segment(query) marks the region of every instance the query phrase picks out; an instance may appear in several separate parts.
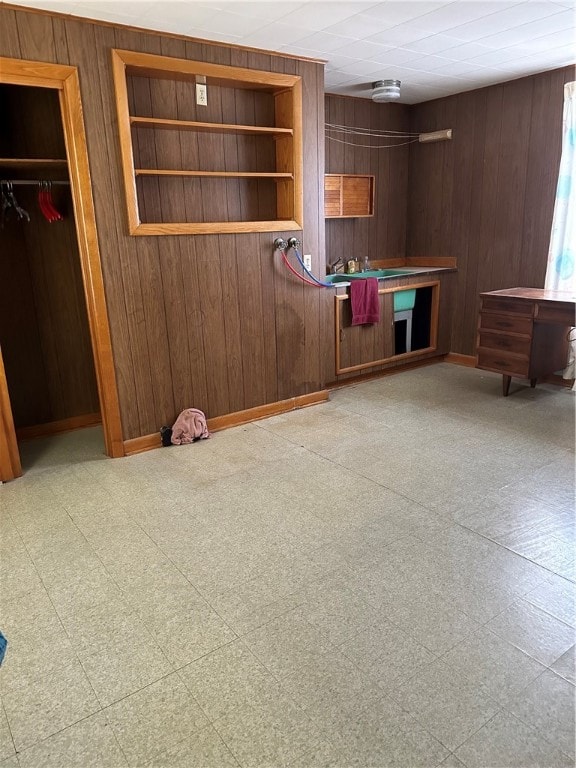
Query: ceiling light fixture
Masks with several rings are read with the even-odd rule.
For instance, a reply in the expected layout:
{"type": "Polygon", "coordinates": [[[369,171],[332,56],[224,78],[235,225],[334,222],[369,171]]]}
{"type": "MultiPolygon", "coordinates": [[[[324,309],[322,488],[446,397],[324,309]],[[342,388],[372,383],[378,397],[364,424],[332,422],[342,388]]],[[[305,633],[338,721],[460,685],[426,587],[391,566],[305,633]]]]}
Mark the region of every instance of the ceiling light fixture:
{"type": "Polygon", "coordinates": [[[372,86],[374,90],[372,96],[372,101],[379,103],[394,101],[400,98],[400,92],[401,80],[389,79],[387,80],[380,80],[373,83],[372,86]]]}

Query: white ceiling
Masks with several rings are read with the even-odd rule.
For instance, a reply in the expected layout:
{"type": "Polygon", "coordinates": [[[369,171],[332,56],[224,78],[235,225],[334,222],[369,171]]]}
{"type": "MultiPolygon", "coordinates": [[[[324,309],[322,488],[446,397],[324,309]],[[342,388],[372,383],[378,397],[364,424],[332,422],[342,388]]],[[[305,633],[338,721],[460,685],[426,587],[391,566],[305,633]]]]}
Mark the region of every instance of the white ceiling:
{"type": "Polygon", "coordinates": [[[358,0],[263,0],[259,1],[221,0],[22,0],[21,5],[229,43],[326,60],[326,92],[369,98],[373,80],[398,79],[402,81],[401,102],[411,104],[571,64],[576,60],[576,0],[388,0],[381,2],[358,0]]]}

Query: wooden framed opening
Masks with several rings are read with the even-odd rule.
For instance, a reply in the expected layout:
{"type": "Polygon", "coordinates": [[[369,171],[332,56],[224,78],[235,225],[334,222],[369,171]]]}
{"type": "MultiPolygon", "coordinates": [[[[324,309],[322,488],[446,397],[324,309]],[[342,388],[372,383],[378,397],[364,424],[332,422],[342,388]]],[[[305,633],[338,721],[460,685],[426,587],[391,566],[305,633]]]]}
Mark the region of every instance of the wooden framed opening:
{"type": "MultiPolygon", "coordinates": [[[[98,241],[77,68],[71,66],[0,57],[0,85],[11,85],[55,90],[58,95],[78,248],[82,280],[96,379],[106,454],[111,457],[125,456],[122,435],[119,405],[98,241]]],[[[11,480],[21,475],[22,471],[2,352],[0,346],[0,481],[11,480]]]]}

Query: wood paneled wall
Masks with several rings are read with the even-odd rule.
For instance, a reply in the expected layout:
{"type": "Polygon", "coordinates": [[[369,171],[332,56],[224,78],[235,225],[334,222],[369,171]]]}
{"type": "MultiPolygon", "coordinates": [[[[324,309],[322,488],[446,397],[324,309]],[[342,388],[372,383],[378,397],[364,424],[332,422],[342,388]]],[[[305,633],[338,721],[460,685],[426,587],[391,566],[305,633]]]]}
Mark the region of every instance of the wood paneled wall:
{"type": "Polygon", "coordinates": [[[574,68],[569,67],[417,105],[411,109],[411,129],[422,132],[453,128],[453,140],[432,144],[413,144],[410,148],[407,245],[407,256],[452,256],[457,258],[458,277],[453,318],[452,352],[474,355],[480,292],[517,286],[543,287],[560,156],[564,83],[574,79],[574,68]]]}
{"type": "Polygon", "coordinates": [[[0,6],[0,53],[7,56],[75,65],[79,70],[99,239],[119,393],[124,440],[156,432],[163,423],[171,423],[180,410],[194,405],[213,417],[322,389],[324,376],[324,305],[329,297],[296,281],[281,266],[272,244],[277,235],[301,237],[305,251],[313,255],[313,268],[320,273],[324,265],[323,177],[324,171],[324,144],[323,65],[193,40],[0,6]],[[304,151],[304,232],[236,235],[128,237],[111,72],[111,47],[299,75],[303,77],[304,151]]]}
{"type": "MultiPolygon", "coordinates": [[[[374,140],[367,136],[356,136],[351,138],[343,134],[332,134],[340,141],[326,139],[326,173],[371,174],[375,176],[375,212],[373,217],[336,219],[326,220],[326,251],[327,263],[333,263],[339,257],[346,259],[354,256],[362,260],[366,254],[371,259],[405,258],[408,168],[408,146],[375,149],[344,144],[339,141],[377,145],[396,144],[394,140],[379,139],[374,140]]],[[[350,127],[397,131],[409,131],[409,106],[396,104],[377,104],[365,99],[325,95],[326,122],[350,127]]]]}
{"type": "MultiPolygon", "coordinates": [[[[18,201],[30,215],[30,222],[19,221],[12,215],[0,230],[0,337],[15,426],[27,427],[99,412],[99,405],[70,190],[62,186],[54,187],[52,197],[57,208],[64,216],[64,221],[49,223],[43,216],[38,204],[36,187],[15,186],[14,191],[18,201]]],[[[1,123],[0,156],[8,157],[65,158],[64,141],[57,93],[42,89],[0,85],[1,123]]],[[[66,170],[50,171],[9,169],[0,176],[12,178],[66,178],[66,170]]]]}

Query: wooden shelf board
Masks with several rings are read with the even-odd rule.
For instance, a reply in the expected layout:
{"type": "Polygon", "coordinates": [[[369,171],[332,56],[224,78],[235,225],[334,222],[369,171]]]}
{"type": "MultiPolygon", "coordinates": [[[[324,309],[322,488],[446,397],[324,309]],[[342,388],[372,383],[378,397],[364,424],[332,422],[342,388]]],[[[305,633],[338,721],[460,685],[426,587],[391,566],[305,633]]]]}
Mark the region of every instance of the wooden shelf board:
{"type": "Polygon", "coordinates": [[[66,167],[67,163],[67,159],[55,159],[33,158],[0,158],[0,166],[16,168],[66,167]]]}
{"type": "Polygon", "coordinates": [[[215,123],[207,123],[195,121],[189,121],[131,116],[130,121],[134,127],[183,131],[211,132],[212,133],[236,133],[252,135],[293,136],[293,130],[289,128],[283,128],[215,123]]]}
{"type": "Polygon", "coordinates": [[[216,178],[241,178],[284,179],[292,179],[294,174],[288,173],[279,173],[229,172],[219,171],[215,172],[183,170],[140,169],[135,169],[135,176],[168,176],[216,178]]]}

